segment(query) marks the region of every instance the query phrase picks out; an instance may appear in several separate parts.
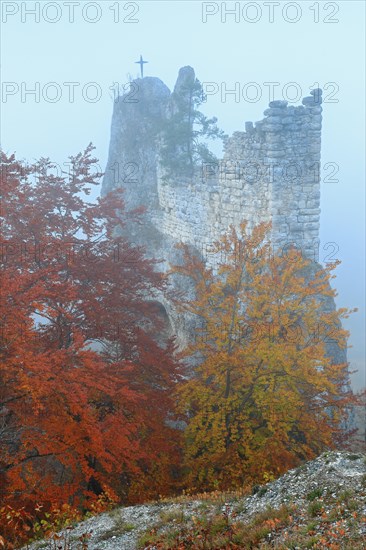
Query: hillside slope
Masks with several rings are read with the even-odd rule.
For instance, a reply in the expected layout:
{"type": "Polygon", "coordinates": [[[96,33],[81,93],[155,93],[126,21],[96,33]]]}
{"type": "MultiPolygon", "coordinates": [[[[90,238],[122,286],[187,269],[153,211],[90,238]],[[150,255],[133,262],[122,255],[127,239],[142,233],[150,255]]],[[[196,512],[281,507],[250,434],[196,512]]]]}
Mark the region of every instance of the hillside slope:
{"type": "Polygon", "coordinates": [[[288,472],[280,478],[260,487],[255,487],[252,494],[245,496],[238,494],[225,495],[221,493],[202,495],[196,499],[185,497],[149,504],[117,509],[86,520],[61,535],[58,543],[42,541],[32,544],[30,549],[95,550],[134,550],[138,548],[158,549],[163,548],[221,549],[230,548],[280,548],[284,549],[323,548],[356,550],[366,547],[366,455],[346,452],[327,452],[314,460],[288,472]],[[88,541],[82,546],[82,539],[88,541]]]}

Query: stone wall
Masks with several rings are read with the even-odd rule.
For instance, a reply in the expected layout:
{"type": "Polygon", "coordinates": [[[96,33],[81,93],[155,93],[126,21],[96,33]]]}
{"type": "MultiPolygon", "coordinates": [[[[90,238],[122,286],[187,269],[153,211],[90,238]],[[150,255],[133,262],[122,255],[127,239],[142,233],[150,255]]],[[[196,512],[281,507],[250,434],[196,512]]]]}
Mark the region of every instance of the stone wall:
{"type": "Polygon", "coordinates": [[[321,93],[318,89],[310,97],[304,98],[302,107],[287,106],[286,101],[273,101],[265,112],[265,118],[256,124],[246,123],[246,132],[237,132],[227,141],[223,158],[215,164],[205,164],[198,168],[194,178],[173,180],[167,185],[158,177],[157,184],[162,233],[191,244],[204,253],[210,250],[210,244],[228,229],[230,224],[238,225],[245,218],[251,225],[264,221],[273,221],[273,245],[284,247],[294,243],[309,257],[318,261],[319,218],[320,214],[320,183],[319,178],[321,118],[321,93]]]}

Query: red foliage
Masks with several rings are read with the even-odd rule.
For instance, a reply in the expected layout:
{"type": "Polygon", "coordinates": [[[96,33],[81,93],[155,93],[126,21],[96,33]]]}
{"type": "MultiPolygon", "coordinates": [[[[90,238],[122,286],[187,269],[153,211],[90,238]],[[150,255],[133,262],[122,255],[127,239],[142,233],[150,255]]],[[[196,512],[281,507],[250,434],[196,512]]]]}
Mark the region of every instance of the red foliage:
{"type": "Polygon", "coordinates": [[[72,174],[52,175],[53,165],[48,159],[41,159],[37,164],[25,167],[11,157],[1,154],[2,181],[0,299],[0,499],[10,505],[32,507],[40,501],[49,506],[64,502],[86,508],[94,498],[104,490],[120,499],[133,501],[167,492],[171,483],[170,469],[177,456],[177,432],[165,424],[172,407],[169,395],[179,376],[173,357],[174,345],[170,341],[164,349],[154,342],[150,334],[160,328],[153,302],[145,299],[164,289],[164,279],[155,269],[156,262],[145,258],[141,248],[130,246],[114,229],[128,216],[138,216],[139,212],[126,213],[120,189],[92,205],[85,200],[91,185],[97,184],[101,174],[92,172],[97,160],[91,157],[92,145],[81,154],[70,158],[72,174]]]}

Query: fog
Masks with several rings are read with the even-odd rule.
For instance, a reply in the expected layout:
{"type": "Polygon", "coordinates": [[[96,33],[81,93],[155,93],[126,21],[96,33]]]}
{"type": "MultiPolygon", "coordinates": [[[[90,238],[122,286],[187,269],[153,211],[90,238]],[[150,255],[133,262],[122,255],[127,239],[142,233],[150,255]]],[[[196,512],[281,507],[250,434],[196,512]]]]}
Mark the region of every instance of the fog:
{"type": "Polygon", "coordinates": [[[351,370],[359,369],[352,377],[354,388],[365,386],[365,279],[364,114],[365,80],[364,45],[364,3],[356,1],[326,2],[210,2],[188,1],[80,2],[2,2],[1,70],[2,74],[1,127],[1,144],[6,153],[16,152],[17,157],[29,160],[47,156],[61,164],[93,141],[102,169],[106,166],[114,92],[139,74],[139,66],[135,63],[141,56],[149,62],[144,66],[144,76],[157,76],[172,90],[180,67],[191,64],[201,82],[210,83],[212,92],[203,108],[205,114],[217,116],[219,124],[227,134],[244,129],[244,122],[260,120],[271,99],[286,99],[296,105],[315,87],[323,88],[323,106],[320,259],[326,261],[326,243],[335,243],[336,257],[342,261],[335,284],[338,291],[337,305],[360,308],[348,321],[346,327],[351,331],[349,357],[351,370]]]}

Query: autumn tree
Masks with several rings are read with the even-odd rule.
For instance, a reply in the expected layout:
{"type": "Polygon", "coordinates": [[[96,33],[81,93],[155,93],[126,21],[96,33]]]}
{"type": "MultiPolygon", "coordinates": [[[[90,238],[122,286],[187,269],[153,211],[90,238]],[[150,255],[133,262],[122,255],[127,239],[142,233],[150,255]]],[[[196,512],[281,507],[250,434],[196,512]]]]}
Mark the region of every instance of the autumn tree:
{"type": "Polygon", "coordinates": [[[171,485],[171,469],[177,458],[178,433],[165,422],[172,410],[171,393],[179,377],[177,365],[173,359],[174,343],[169,340],[164,347],[154,341],[152,333],[159,330],[159,320],[152,297],[165,286],[164,277],[155,269],[157,261],[146,259],[142,247],[131,246],[116,230],[125,223],[127,216],[137,218],[140,212],[125,212],[122,190],[118,190],[95,203],[88,202],[90,187],[99,183],[101,177],[90,145],[84,152],[70,158],[70,172],[60,173],[48,158],[27,166],[1,152],[1,277],[0,386],[0,496],[2,503],[30,507],[42,501],[46,509],[54,504],[67,503],[86,509],[97,496],[105,492],[117,501],[135,501],[168,492],[171,485]]]}
{"type": "Polygon", "coordinates": [[[197,489],[227,488],[246,482],[267,480],[306,459],[311,459],[323,450],[334,445],[342,434],[342,424],[352,398],[349,389],[347,363],[338,364],[327,350],[329,341],[345,349],[347,334],[340,322],[351,313],[348,309],[322,308],[322,301],[331,300],[337,293],[330,286],[334,265],[321,266],[302,257],[301,252],[294,249],[274,254],[270,239],[270,226],[262,223],[249,233],[245,222],[238,229],[231,227],[227,235],[213,245],[212,254],[219,261],[217,274],[183,244],[183,263],[173,268],[174,273],[194,281],[195,299],[180,299],[180,308],[195,315],[198,325],[196,341],[186,350],[186,357],[195,357],[198,364],[195,375],[180,386],[178,392],[179,410],[188,425],[185,431],[185,453],[188,485],[197,489]]]}

